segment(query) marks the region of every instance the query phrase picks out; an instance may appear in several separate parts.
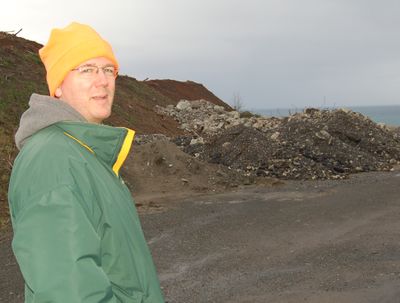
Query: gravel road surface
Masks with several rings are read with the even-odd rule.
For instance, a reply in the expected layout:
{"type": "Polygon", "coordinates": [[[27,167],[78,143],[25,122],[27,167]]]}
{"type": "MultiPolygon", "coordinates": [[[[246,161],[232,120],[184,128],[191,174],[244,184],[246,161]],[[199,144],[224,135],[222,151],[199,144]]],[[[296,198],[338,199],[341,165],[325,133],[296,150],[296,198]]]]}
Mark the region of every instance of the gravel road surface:
{"type": "MultiPolygon", "coordinates": [[[[248,187],[230,193],[196,196],[180,201],[155,201],[152,208],[141,211],[143,227],[156,263],[166,299],[169,303],[224,302],[252,303],[279,302],[339,302],[343,303],[400,302],[400,172],[370,173],[353,176],[348,180],[328,181],[287,182],[283,185],[264,187],[248,187]]],[[[23,282],[10,249],[11,232],[4,232],[0,239],[0,302],[23,302],[23,282]]]]}

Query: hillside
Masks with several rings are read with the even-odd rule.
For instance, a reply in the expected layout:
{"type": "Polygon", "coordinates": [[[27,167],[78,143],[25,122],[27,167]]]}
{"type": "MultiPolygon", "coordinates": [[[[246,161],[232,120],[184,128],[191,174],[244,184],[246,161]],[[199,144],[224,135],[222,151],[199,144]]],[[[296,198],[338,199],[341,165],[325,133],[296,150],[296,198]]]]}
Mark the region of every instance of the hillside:
{"type": "Polygon", "coordinates": [[[169,97],[177,103],[182,99],[185,99],[191,101],[197,100],[204,99],[217,105],[223,106],[226,110],[232,110],[232,108],[208,90],[201,84],[191,81],[181,82],[174,80],[148,80],[143,82],[153,88],[160,93],[165,96],[169,97]]]}
{"type": "MultiPolygon", "coordinates": [[[[45,70],[38,55],[38,51],[43,45],[0,31],[0,178],[1,182],[0,189],[0,223],[8,218],[7,207],[7,188],[13,161],[17,153],[13,137],[18,125],[20,116],[27,109],[29,97],[33,91],[42,94],[48,94],[45,78],[45,70]]],[[[157,105],[164,106],[171,104],[175,105],[181,98],[191,100],[202,98],[223,106],[228,109],[230,107],[200,84],[191,81],[183,82],[168,80],[139,81],[129,76],[118,76],[116,84],[116,93],[112,116],[104,123],[116,126],[125,126],[136,130],[138,134],[152,134],[157,133],[172,136],[183,134],[182,130],[178,128],[178,124],[173,118],[156,113],[153,108],[157,105]]]]}

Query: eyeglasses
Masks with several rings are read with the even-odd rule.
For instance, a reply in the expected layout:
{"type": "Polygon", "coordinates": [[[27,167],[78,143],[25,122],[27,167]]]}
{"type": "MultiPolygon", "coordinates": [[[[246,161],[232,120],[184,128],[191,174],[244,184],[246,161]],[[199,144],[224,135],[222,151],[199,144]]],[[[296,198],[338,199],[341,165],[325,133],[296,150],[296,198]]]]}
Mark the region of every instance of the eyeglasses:
{"type": "Polygon", "coordinates": [[[100,66],[92,65],[83,65],[71,70],[74,71],[78,71],[79,73],[82,77],[90,79],[94,77],[98,74],[100,69],[101,69],[106,77],[111,78],[116,78],[118,74],[118,72],[115,66],[109,65],[101,67],[100,66]]]}

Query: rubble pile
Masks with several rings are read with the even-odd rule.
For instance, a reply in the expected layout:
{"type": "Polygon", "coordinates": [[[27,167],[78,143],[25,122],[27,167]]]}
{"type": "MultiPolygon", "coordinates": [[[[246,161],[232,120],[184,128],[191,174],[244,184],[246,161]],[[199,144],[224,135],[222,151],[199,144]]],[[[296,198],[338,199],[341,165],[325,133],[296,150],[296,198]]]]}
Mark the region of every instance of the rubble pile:
{"type": "Polygon", "coordinates": [[[203,101],[197,101],[197,103],[180,109],[171,107],[165,111],[173,115],[189,133],[195,133],[196,136],[178,137],[173,140],[186,152],[205,161],[222,164],[234,169],[243,171],[249,175],[268,176],[286,179],[340,179],[345,178],[351,173],[382,170],[389,170],[400,161],[400,136],[398,131],[391,130],[384,125],[378,125],[364,115],[343,109],[329,110],[307,109],[303,112],[283,118],[270,118],[253,116],[249,118],[242,118],[236,114],[228,113],[203,101]]]}
{"type": "Polygon", "coordinates": [[[156,106],[155,110],[160,114],[170,116],[176,119],[180,124],[181,129],[196,136],[203,136],[208,137],[211,135],[216,135],[220,133],[224,130],[237,125],[243,125],[264,131],[277,126],[282,120],[278,118],[270,118],[254,115],[250,115],[250,117],[244,117],[237,111],[225,111],[225,108],[214,104],[205,100],[197,100],[193,101],[181,100],[176,106],[172,105],[168,105],[167,107],[156,106]]]}

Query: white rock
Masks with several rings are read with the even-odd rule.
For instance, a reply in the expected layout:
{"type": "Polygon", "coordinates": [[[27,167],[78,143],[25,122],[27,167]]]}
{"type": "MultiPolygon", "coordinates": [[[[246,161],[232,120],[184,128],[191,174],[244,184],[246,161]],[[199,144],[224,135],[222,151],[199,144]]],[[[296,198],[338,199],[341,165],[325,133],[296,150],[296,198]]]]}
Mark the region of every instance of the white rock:
{"type": "Polygon", "coordinates": [[[223,106],[221,106],[215,105],[213,109],[218,112],[224,112],[225,110],[223,106]]]}
{"type": "Polygon", "coordinates": [[[204,139],[201,137],[197,137],[199,138],[195,138],[191,139],[190,145],[200,144],[204,144],[204,139]]]}
{"type": "Polygon", "coordinates": [[[262,129],[264,127],[264,123],[261,121],[255,121],[257,122],[253,123],[253,127],[257,129],[262,129]]]}
{"type": "Polygon", "coordinates": [[[228,112],[228,116],[229,114],[232,118],[239,119],[240,117],[240,113],[236,111],[230,111],[232,112],[228,112]]]}
{"type": "Polygon", "coordinates": [[[231,142],[226,142],[222,144],[222,147],[225,148],[229,148],[231,146],[231,142]]]}
{"type": "Polygon", "coordinates": [[[181,102],[180,100],[176,106],[177,109],[181,110],[185,110],[191,108],[191,103],[189,101],[185,100],[181,100],[181,102]]]}
{"type": "Polygon", "coordinates": [[[350,109],[346,108],[340,108],[339,111],[343,111],[345,113],[349,113],[352,111],[350,109]]]}
{"type": "Polygon", "coordinates": [[[277,140],[280,134],[279,132],[274,132],[276,133],[272,134],[270,138],[273,140],[277,140]]]}

